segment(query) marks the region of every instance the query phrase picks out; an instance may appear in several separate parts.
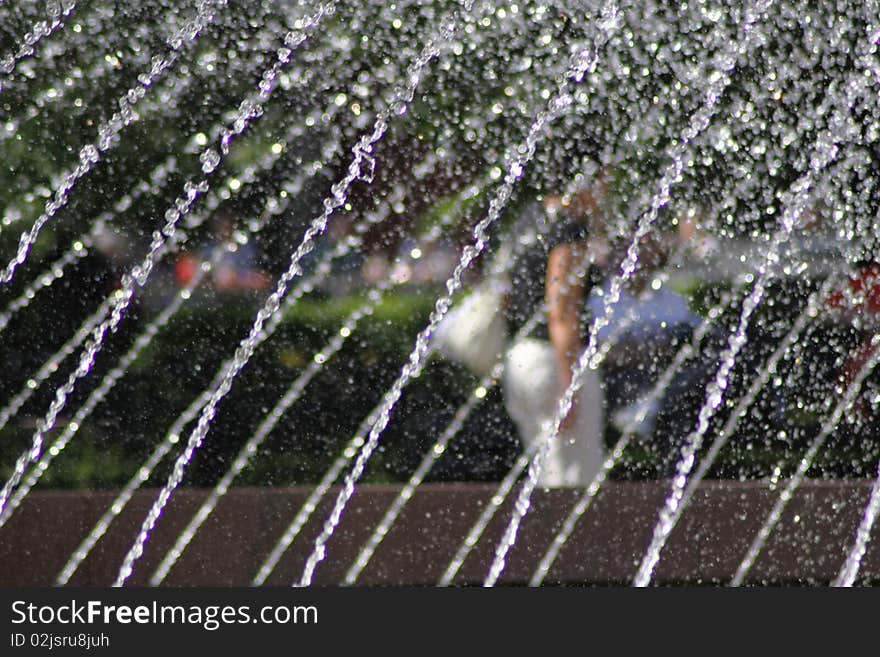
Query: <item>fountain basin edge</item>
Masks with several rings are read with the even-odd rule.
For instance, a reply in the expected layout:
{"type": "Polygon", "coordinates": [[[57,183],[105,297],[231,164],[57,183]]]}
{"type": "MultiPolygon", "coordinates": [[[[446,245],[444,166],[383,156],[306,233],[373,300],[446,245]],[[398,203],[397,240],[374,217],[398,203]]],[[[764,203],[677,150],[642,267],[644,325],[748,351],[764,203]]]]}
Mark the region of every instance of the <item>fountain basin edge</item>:
{"type": "MultiPolygon", "coordinates": [[[[870,491],[871,481],[857,480],[808,480],[799,488],[750,573],[750,584],[829,584],[837,574],[851,544],[870,491]]],[[[718,481],[704,481],[671,537],[656,570],[655,584],[724,584],[731,577],[785,482],[779,482],[774,490],[767,481],[718,481]]],[[[164,582],[171,586],[246,586],[312,489],[307,486],[265,488],[238,488],[229,490],[164,582]]],[[[462,540],[497,487],[490,483],[439,483],[420,486],[358,580],[363,585],[435,585],[462,540]]],[[[647,546],[659,508],[670,486],[666,481],[610,482],[604,487],[580,522],[545,580],[545,584],[628,585],[647,546]]],[[[49,490],[32,492],[0,533],[0,587],[50,586],[68,558],[115,497],[117,491],[49,490]]],[[[354,496],[315,576],[316,585],[337,585],[401,486],[363,485],[354,496]]],[[[525,585],[581,490],[577,489],[537,490],[500,584],[525,585]]],[[[69,583],[82,586],[109,586],[157,491],[146,489],[138,491],[69,583]]],[[[178,491],[158,524],[129,584],[143,585],[210,490],[187,487],[178,491]]],[[[299,574],[335,496],[336,489],[321,502],[266,584],[289,585],[299,574]]],[[[456,584],[480,584],[511,510],[510,498],[500,509],[458,574],[456,584]]],[[[858,582],[880,580],[880,547],[872,540],[863,560],[858,582]]]]}

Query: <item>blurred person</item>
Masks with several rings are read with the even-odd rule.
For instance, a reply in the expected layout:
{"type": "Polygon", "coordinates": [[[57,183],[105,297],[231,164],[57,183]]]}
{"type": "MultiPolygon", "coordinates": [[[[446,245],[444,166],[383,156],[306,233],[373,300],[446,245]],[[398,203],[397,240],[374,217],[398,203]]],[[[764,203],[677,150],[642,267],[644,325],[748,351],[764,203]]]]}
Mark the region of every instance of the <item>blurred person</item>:
{"type": "MultiPolygon", "coordinates": [[[[552,443],[541,482],[542,486],[589,485],[605,459],[606,436],[611,438],[614,431],[633,431],[638,437],[654,439],[658,453],[663,454],[662,470],[675,461],[677,441],[686,434],[694,406],[698,405],[710,372],[704,362],[682,367],[665,390],[644,410],[640,402],[700,321],[685,297],[672,289],[659,274],[668,263],[671,246],[682,244],[703,255],[713,248],[712,238],[702,233],[692,218],[681,217],[674,233],[655,231],[641,240],[636,269],[621,286],[619,299],[609,308],[608,322],[595,335],[599,346],[613,341],[599,370],[586,369],[572,408],[560,425],[560,438],[552,443]],[[664,431],[655,432],[658,423],[664,431]]],[[[555,413],[557,400],[572,383],[572,370],[586,346],[587,332],[595,319],[606,314],[606,300],[628,241],[607,234],[611,221],[603,209],[608,190],[608,173],[602,172],[592,187],[578,192],[567,202],[556,196],[548,197],[544,203],[550,224],[546,232],[546,269],[542,279],[548,319],[546,344],[534,339],[513,346],[508,352],[508,376],[505,382],[508,411],[517,423],[525,443],[529,445],[548,417],[547,407],[555,413]]],[[[528,281],[513,281],[514,291],[528,281]]]]}
{"type": "MultiPolygon", "coordinates": [[[[543,300],[547,308],[547,334],[519,340],[506,352],[503,391],[508,413],[517,425],[522,440],[527,447],[537,447],[548,424],[555,416],[559,399],[572,382],[572,369],[584,348],[584,330],[590,325],[585,316],[589,309],[584,299],[601,278],[599,267],[607,264],[608,250],[603,231],[600,202],[608,187],[603,175],[592,188],[582,190],[569,201],[556,196],[546,197],[542,210],[548,218],[544,230],[535,235],[535,242],[542,243],[541,255],[532,255],[526,265],[515,266],[511,283],[510,316],[520,326],[543,300]]],[[[546,487],[589,485],[605,459],[604,432],[604,396],[599,372],[588,368],[581,377],[581,386],[575,395],[571,409],[563,419],[557,436],[551,441],[537,484],[546,487]]]]}
{"type": "MultiPolygon", "coordinates": [[[[201,259],[210,260],[213,256],[214,250],[220,248],[221,252],[211,271],[211,284],[218,293],[234,293],[268,289],[271,284],[271,277],[259,267],[256,248],[251,240],[235,240],[233,219],[228,212],[221,210],[215,217],[213,224],[213,233],[207,246],[202,249],[201,259]]],[[[192,279],[199,264],[199,259],[194,253],[187,253],[180,256],[175,263],[175,274],[179,285],[185,285],[192,279]]]]}
{"type": "MultiPolygon", "coordinates": [[[[616,333],[617,339],[605,358],[603,371],[613,426],[622,432],[627,426],[644,437],[652,434],[662,399],[656,398],[643,419],[632,428],[631,423],[639,411],[641,398],[653,384],[663,367],[670,361],[681,344],[687,340],[700,319],[690,308],[686,299],[666,285],[657,274],[668,260],[668,245],[665,236],[654,234],[644,238],[639,246],[639,260],[636,269],[622,287],[619,300],[613,307],[609,323],[599,331],[598,338],[601,344],[616,333]]],[[[593,315],[604,314],[604,298],[610,291],[610,279],[604,282],[602,295],[590,297],[590,308],[593,315]]],[[[687,386],[690,370],[684,369],[664,396],[668,400],[683,382],[687,386]]],[[[680,406],[680,400],[676,400],[676,406],[680,406]]]]}

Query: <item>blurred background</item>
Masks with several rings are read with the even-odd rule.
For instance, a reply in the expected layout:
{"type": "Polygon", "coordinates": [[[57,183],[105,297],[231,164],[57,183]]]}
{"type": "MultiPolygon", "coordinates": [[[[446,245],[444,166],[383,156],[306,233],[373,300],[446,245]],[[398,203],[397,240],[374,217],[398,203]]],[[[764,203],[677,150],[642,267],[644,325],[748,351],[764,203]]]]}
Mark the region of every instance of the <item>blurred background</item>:
{"type": "MultiPolygon", "coordinates": [[[[184,481],[187,485],[212,486],[278,399],[382,280],[392,287],[276,427],[237,483],[276,486],[317,482],[397,376],[515,152],[575,51],[593,38],[595,7],[558,1],[477,4],[456,41],[430,64],[407,113],[390,117],[387,133],[370,155],[370,165],[303,263],[303,278],[314,274],[327,254],[340,250],[329,274],[293,306],[235,383],[184,481]]],[[[222,246],[212,270],[108,394],[40,482],[47,487],[113,488],[124,484],[235,349],[335,182],[345,176],[355,143],[372,125],[451,2],[343,3],[293,55],[262,115],[237,138],[211,180],[212,188],[180,223],[186,238],[158,264],[57,421],[60,432],[133,342],[222,246]]],[[[306,3],[230,1],[134,107],[138,117],[111,139],[88,175],[78,181],[0,297],[0,404],[30,389],[29,397],[0,431],[0,473],[6,478],[77,358],[57,354],[143,255],[187,181],[200,178],[205,153],[274,60],[285,34],[313,10],[306,3]]],[[[655,228],[662,257],[643,263],[647,278],[682,298],[694,320],[609,356],[602,370],[606,400],[605,441],[610,446],[620,434],[619,416],[657,378],[711,307],[752,274],[787,201],[787,189],[809,164],[810,146],[824,125],[816,106],[853,63],[850,44],[863,37],[864,23],[831,24],[842,12],[824,3],[792,1],[774,10],[772,38],[735,68],[714,122],[695,143],[655,228]]],[[[551,125],[465,284],[468,290],[481,280],[494,254],[523,218],[536,217],[522,251],[542,248],[535,231],[550,197],[606,181],[598,201],[604,221],[605,263],[596,285],[618,268],[638,218],[649,206],[668,147],[679,139],[703,97],[692,88],[715,64],[717,28],[735,33],[742,10],[694,3],[645,2],[628,7],[620,36],[576,89],[573,109],[551,125]]],[[[79,2],[59,32],[39,44],[39,56],[21,58],[0,92],[0,250],[6,263],[89,143],[194,9],[174,2],[127,3],[79,2]]],[[[861,272],[874,261],[878,167],[876,107],[853,107],[863,139],[841,145],[841,156],[823,173],[805,222],[784,251],[730,383],[728,398],[737,400],[829,272],[861,272]]],[[[855,317],[823,303],[796,356],[782,361],[713,468],[712,477],[775,479],[792,468],[847,380],[847,364],[873,325],[872,305],[855,317]]],[[[364,478],[372,483],[405,481],[480,379],[466,364],[435,354],[425,372],[407,388],[364,478]]],[[[733,302],[718,317],[696,365],[671,384],[650,427],[644,428],[611,476],[630,480],[663,476],[680,438],[692,428],[710,375],[742,309],[733,302]]],[[[428,478],[441,481],[493,481],[502,478],[523,448],[496,385],[467,420],[428,478]]],[[[875,471],[880,451],[872,403],[878,393],[876,376],[866,383],[862,404],[844,420],[814,468],[817,477],[866,476],[875,471]]],[[[0,53],[8,53],[46,14],[45,2],[13,2],[0,6],[0,53]]],[[[515,288],[535,283],[529,267],[516,260],[507,271],[515,288]]],[[[714,421],[721,427],[731,409],[726,405],[714,421]]],[[[512,332],[520,320],[505,306],[512,332]]]]}

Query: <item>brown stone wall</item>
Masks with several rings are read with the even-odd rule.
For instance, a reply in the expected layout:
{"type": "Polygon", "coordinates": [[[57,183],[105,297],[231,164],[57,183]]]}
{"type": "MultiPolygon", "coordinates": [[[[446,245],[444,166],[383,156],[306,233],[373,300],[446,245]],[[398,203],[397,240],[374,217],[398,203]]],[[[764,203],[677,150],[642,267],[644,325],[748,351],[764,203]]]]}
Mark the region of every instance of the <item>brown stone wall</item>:
{"type": "MultiPolygon", "coordinates": [[[[782,584],[828,584],[836,575],[852,541],[870,489],[868,481],[808,481],[800,488],[752,571],[752,581],[782,584]]],[[[230,490],[165,581],[174,586],[248,586],[254,573],[311,490],[307,487],[247,489],[230,490]]],[[[656,583],[713,584],[727,582],[780,490],[771,491],[765,482],[705,482],[671,537],[656,572],[656,583]]],[[[360,578],[362,585],[434,585],[495,487],[488,484],[426,484],[418,490],[360,578]]],[[[579,524],[547,579],[547,583],[628,584],[646,547],[668,482],[610,482],[579,524]]],[[[114,491],[45,491],[32,493],[0,533],[0,586],[51,585],[63,564],[113,499],[114,491]]],[[[315,584],[337,585],[399,487],[363,485],[354,496],[315,576],[315,584]]],[[[578,490],[536,491],[501,582],[518,585],[527,581],[553,534],[577,497],[578,490]]],[[[111,582],[157,491],[139,491],[71,581],[74,585],[105,586],[111,582]]],[[[142,586],[208,491],[182,488],[172,499],[129,583],[142,586]]],[[[335,496],[326,497],[267,583],[286,587],[298,576],[335,496]]],[[[458,584],[480,584],[510,513],[509,499],[459,573],[458,584]]],[[[880,578],[880,549],[876,528],[860,574],[880,578]]]]}

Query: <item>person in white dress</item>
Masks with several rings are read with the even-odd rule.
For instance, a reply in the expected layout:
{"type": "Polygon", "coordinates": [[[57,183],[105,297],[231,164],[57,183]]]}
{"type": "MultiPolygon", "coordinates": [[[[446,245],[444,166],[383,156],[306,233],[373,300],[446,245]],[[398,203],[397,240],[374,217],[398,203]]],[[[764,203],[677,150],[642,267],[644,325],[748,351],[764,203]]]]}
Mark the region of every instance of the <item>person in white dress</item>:
{"type": "MultiPolygon", "coordinates": [[[[573,368],[584,347],[585,312],[589,310],[585,300],[595,279],[596,267],[605,265],[606,252],[597,236],[602,234],[597,189],[588,189],[579,193],[565,206],[557,196],[545,200],[545,209],[554,220],[548,231],[548,251],[542,280],[543,294],[547,309],[547,339],[533,337],[517,341],[507,350],[503,385],[505,404],[526,448],[535,450],[546,437],[547,427],[556,414],[560,397],[571,383],[573,368]]],[[[538,485],[544,487],[582,487],[590,484],[606,457],[604,441],[604,396],[599,372],[588,368],[583,374],[571,409],[562,421],[558,435],[552,438],[539,475],[538,485]]],[[[514,294],[518,286],[515,280],[512,286],[514,294]]]]}

